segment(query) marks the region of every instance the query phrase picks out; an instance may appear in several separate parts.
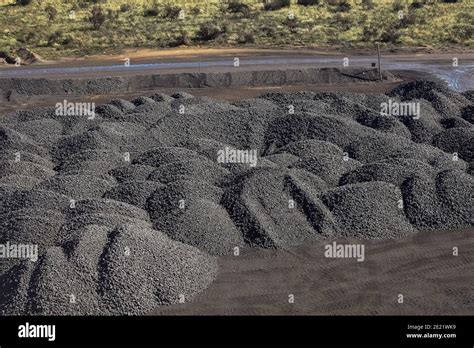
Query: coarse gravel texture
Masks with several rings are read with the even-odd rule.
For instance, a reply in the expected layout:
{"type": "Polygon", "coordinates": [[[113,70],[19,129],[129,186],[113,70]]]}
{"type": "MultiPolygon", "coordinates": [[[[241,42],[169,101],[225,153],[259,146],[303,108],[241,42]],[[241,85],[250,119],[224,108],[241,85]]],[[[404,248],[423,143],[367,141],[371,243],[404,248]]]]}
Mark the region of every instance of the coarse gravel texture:
{"type": "Polygon", "coordinates": [[[264,94],[258,98],[231,103],[180,93],[172,95],[157,94],[128,101],[117,99],[96,108],[96,116],[57,116],[53,107],[20,112],[2,117],[0,124],[0,243],[38,244],[40,257],[37,262],[19,259],[0,261],[0,314],[145,314],[157,306],[188,301],[212,282],[217,272],[216,256],[230,254],[240,247],[284,248],[330,238],[385,239],[414,234],[420,229],[461,228],[473,225],[473,93],[455,93],[440,83],[417,81],[402,85],[385,95],[346,93],[281,92],[264,94]],[[420,116],[381,113],[381,103],[419,102],[420,116]]]}

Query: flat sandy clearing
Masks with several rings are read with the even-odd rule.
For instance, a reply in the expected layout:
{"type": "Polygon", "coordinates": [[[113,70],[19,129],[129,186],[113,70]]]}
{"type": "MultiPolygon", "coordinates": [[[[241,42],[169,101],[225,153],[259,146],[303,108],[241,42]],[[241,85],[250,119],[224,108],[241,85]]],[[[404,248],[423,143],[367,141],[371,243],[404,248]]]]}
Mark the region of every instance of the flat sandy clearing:
{"type": "Polygon", "coordinates": [[[219,259],[220,273],[209,289],[187,304],[164,307],[152,314],[185,315],[471,315],[474,310],[474,267],[474,229],[459,231],[435,231],[423,232],[409,238],[381,241],[338,241],[346,243],[365,243],[365,262],[358,262],[354,259],[330,259],[324,257],[324,243],[307,246],[287,251],[258,251],[244,252],[239,256],[226,256],[219,259]],[[398,304],[398,294],[404,295],[404,304],[398,304]],[[455,257],[452,252],[455,245],[459,250],[459,256],[455,257]],[[294,294],[294,304],[289,303],[289,294],[294,294]]]}

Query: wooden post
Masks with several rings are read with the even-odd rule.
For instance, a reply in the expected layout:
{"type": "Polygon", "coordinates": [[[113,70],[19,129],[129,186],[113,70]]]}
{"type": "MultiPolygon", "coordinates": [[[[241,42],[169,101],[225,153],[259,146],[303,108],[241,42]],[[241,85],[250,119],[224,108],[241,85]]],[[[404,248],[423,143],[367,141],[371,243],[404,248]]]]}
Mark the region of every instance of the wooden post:
{"type": "Polygon", "coordinates": [[[380,46],[380,45],[381,44],[377,43],[377,47],[378,61],[378,67],[379,77],[382,82],[382,78],[381,63],[380,46]]]}

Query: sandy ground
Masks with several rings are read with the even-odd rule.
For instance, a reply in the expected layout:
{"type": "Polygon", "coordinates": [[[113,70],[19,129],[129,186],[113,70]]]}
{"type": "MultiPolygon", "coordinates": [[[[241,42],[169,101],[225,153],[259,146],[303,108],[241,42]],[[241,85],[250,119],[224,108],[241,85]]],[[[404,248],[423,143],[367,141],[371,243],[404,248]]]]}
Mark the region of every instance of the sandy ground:
{"type": "Polygon", "coordinates": [[[373,241],[338,240],[339,243],[363,243],[365,247],[365,261],[359,263],[354,259],[332,259],[324,257],[324,245],[331,241],[284,251],[264,250],[243,252],[238,256],[228,256],[219,258],[220,272],[216,280],[207,291],[188,303],[161,308],[150,314],[157,315],[473,315],[474,308],[474,228],[455,231],[428,231],[400,240],[373,241]],[[458,247],[459,255],[453,257],[453,247],[458,247]],[[289,294],[294,294],[294,304],[289,304],[289,294]],[[404,302],[398,303],[398,294],[403,294],[404,302]]]}
{"type": "MultiPolygon", "coordinates": [[[[187,60],[195,58],[206,59],[220,59],[224,57],[259,57],[272,55],[285,56],[295,56],[295,52],[299,56],[312,56],[339,57],[348,55],[369,56],[376,54],[376,48],[357,49],[327,47],[317,47],[313,48],[309,47],[283,47],[277,48],[273,47],[254,47],[250,48],[242,47],[238,48],[224,47],[214,47],[210,48],[202,47],[184,47],[164,49],[151,49],[145,48],[129,49],[125,49],[118,53],[95,55],[74,58],[68,57],[59,57],[53,60],[41,59],[33,64],[29,67],[62,66],[84,66],[100,64],[115,64],[125,58],[129,58],[137,63],[145,63],[150,61],[187,60]]],[[[426,60],[450,59],[454,56],[461,58],[472,58],[474,52],[463,48],[460,48],[446,52],[434,49],[430,47],[407,47],[409,48],[386,49],[382,49],[381,52],[384,56],[389,56],[393,58],[403,58],[413,56],[426,60]]],[[[10,68],[6,65],[0,65],[0,68],[10,68]]]]}

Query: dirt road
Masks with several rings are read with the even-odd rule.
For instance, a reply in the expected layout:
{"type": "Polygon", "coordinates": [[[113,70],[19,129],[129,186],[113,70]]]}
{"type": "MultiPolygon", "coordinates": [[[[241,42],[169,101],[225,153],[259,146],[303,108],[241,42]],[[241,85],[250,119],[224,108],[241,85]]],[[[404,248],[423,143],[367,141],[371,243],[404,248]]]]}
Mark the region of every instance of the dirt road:
{"type": "MultiPolygon", "coordinates": [[[[290,50],[211,49],[199,50],[128,51],[121,55],[109,56],[95,56],[77,59],[64,59],[53,62],[45,62],[28,66],[14,67],[10,66],[0,68],[0,78],[4,77],[65,78],[82,78],[89,77],[144,75],[163,73],[204,72],[225,72],[237,69],[245,71],[273,69],[289,69],[311,67],[335,67],[342,68],[344,63],[349,67],[370,67],[377,62],[377,57],[374,53],[362,55],[358,52],[346,53],[324,52],[306,49],[290,50]]],[[[474,89],[474,54],[466,53],[456,53],[418,54],[411,52],[407,54],[383,54],[381,68],[389,70],[407,70],[431,73],[436,77],[446,81],[453,89],[461,91],[474,89]]]]}

